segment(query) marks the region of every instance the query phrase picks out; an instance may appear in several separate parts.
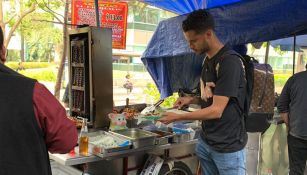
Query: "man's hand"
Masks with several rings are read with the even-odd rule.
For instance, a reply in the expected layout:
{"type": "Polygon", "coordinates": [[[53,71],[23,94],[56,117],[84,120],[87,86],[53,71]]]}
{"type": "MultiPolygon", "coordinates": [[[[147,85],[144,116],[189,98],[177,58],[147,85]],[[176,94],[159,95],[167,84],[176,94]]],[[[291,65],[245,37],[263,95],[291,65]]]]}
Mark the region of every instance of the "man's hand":
{"type": "Polygon", "coordinates": [[[186,105],[192,104],[190,103],[192,102],[194,98],[192,97],[179,97],[174,104],[174,106],[173,107],[181,109],[179,108],[181,108],[186,105]]]}
{"type": "Polygon", "coordinates": [[[289,127],[289,113],[280,113],[280,115],[286,125],[288,131],[289,127]]]}
{"type": "Polygon", "coordinates": [[[203,99],[206,101],[210,98],[212,98],[213,97],[212,88],[216,87],[214,86],[216,85],[212,82],[207,82],[205,87],[204,90],[204,95],[203,99]]]}
{"type": "Polygon", "coordinates": [[[181,115],[179,114],[174,113],[170,112],[165,112],[167,113],[163,113],[162,118],[161,118],[157,121],[163,122],[161,123],[167,124],[172,123],[172,122],[180,120],[181,115]]]}

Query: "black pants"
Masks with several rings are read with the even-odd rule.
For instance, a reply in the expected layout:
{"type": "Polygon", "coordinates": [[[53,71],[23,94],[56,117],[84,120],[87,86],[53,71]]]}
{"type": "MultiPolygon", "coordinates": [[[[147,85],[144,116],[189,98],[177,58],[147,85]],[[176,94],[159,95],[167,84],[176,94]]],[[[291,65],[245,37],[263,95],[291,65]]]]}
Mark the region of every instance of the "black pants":
{"type": "Polygon", "coordinates": [[[292,136],[290,135],[288,135],[288,145],[289,161],[290,171],[289,175],[303,175],[306,164],[307,154],[307,140],[300,139],[292,136]]]}

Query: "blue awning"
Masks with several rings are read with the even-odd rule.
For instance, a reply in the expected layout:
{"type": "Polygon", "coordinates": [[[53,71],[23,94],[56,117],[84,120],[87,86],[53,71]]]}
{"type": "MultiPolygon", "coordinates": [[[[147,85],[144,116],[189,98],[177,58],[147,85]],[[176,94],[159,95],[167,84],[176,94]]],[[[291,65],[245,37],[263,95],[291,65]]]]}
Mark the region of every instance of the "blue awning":
{"type": "MultiPolygon", "coordinates": [[[[288,51],[293,51],[294,39],[294,37],[288,37],[290,38],[285,38],[272,41],[269,43],[274,47],[280,47],[281,50],[288,51]]],[[[296,36],[296,51],[300,51],[300,48],[303,47],[307,47],[307,35],[299,35],[301,36],[296,36]]]]}
{"type": "Polygon", "coordinates": [[[224,5],[229,4],[235,3],[243,0],[144,0],[144,2],[153,6],[170,11],[181,15],[182,14],[186,14],[198,9],[202,9],[206,8],[206,9],[224,5]]]}
{"type": "MultiPolygon", "coordinates": [[[[239,2],[208,9],[210,13],[214,16],[216,23],[216,33],[223,42],[232,45],[236,45],[256,42],[269,41],[290,36],[294,34],[307,34],[307,17],[306,13],[307,5],[307,0],[243,0],[239,2]]],[[[194,89],[198,82],[201,68],[202,56],[196,56],[190,49],[183,35],[181,24],[186,17],[185,15],[174,17],[160,22],[147,48],[142,56],[142,60],[155,82],[161,94],[161,98],[165,98],[175,92],[180,88],[194,89]],[[177,60],[185,60],[184,64],[177,60]],[[174,69],[182,71],[171,71],[174,69]]],[[[171,4],[167,9],[172,9],[171,4]]],[[[169,1],[158,1],[161,3],[169,1]]]]}

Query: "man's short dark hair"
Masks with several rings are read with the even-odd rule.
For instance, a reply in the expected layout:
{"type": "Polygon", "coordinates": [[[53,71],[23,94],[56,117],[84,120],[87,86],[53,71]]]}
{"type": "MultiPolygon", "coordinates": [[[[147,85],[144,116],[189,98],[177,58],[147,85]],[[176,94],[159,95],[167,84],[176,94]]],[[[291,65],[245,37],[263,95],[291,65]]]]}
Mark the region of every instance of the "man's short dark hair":
{"type": "Polygon", "coordinates": [[[203,9],[198,10],[194,11],[188,15],[186,19],[182,22],[182,27],[184,32],[186,32],[192,30],[196,32],[197,33],[202,33],[210,29],[214,30],[215,26],[215,23],[213,18],[211,14],[205,10],[203,9]]]}
{"type": "Polygon", "coordinates": [[[4,37],[2,27],[0,27],[0,50],[2,48],[4,40],[4,37]]]}

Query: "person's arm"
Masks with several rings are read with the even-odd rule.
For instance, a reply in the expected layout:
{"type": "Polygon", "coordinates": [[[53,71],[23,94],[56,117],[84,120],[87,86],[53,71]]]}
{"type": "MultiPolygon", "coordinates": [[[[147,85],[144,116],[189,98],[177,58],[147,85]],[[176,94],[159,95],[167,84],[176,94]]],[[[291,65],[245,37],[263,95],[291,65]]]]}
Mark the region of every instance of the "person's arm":
{"type": "Polygon", "coordinates": [[[290,96],[290,87],[292,83],[292,77],[288,79],[284,87],[283,88],[277,104],[277,107],[280,114],[280,116],[283,120],[287,127],[288,130],[289,126],[289,105],[291,101],[290,96]]]}
{"type": "Polygon", "coordinates": [[[66,111],[55,97],[50,93],[46,87],[39,83],[36,83],[34,89],[33,97],[33,101],[34,111],[39,125],[43,131],[45,135],[45,140],[48,150],[52,153],[66,153],[73,149],[76,146],[78,137],[76,127],[66,116],[66,111]]]}
{"type": "Polygon", "coordinates": [[[164,113],[160,121],[166,124],[176,121],[181,120],[208,120],[221,118],[224,111],[229,101],[230,97],[237,97],[240,84],[240,78],[243,74],[243,69],[241,64],[238,59],[232,58],[226,58],[220,66],[219,73],[218,71],[219,76],[217,81],[215,87],[213,98],[213,103],[209,107],[193,112],[185,114],[180,115],[172,113],[164,113]]]}
{"type": "Polygon", "coordinates": [[[200,97],[195,97],[197,96],[192,97],[186,96],[188,97],[179,97],[174,104],[173,107],[181,109],[179,108],[181,108],[186,105],[193,104],[198,104],[200,101],[200,97]]]}
{"type": "Polygon", "coordinates": [[[229,99],[229,97],[213,95],[213,101],[212,105],[208,107],[197,111],[184,114],[178,118],[180,119],[178,120],[208,120],[221,118],[222,115],[225,108],[228,103],[229,99]]]}
{"type": "Polygon", "coordinates": [[[280,113],[280,115],[287,127],[288,129],[289,123],[289,113],[280,113]]]}
{"type": "Polygon", "coordinates": [[[290,96],[290,87],[292,83],[293,79],[291,76],[287,81],[284,87],[283,87],[282,91],[278,100],[277,107],[277,108],[280,114],[281,113],[288,113],[289,111],[289,105],[291,101],[290,96]]]}

